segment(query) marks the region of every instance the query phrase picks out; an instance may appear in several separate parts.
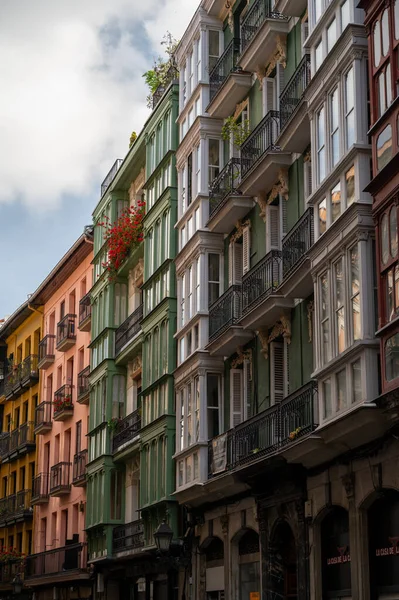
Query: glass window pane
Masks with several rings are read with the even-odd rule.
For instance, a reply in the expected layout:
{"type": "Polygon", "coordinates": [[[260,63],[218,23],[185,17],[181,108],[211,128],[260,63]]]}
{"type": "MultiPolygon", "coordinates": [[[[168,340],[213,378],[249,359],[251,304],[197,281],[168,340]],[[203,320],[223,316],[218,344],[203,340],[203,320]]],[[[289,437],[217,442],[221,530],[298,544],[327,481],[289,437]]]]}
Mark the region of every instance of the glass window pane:
{"type": "Polygon", "coordinates": [[[381,223],[381,255],[383,265],[387,264],[389,257],[389,243],[388,220],[388,215],[385,213],[383,216],[381,223]]]}
{"type": "Polygon", "coordinates": [[[394,277],[395,297],[395,312],[397,315],[399,308],[399,265],[395,265],[394,277]]]}
{"type": "Polygon", "coordinates": [[[336,377],[337,389],[337,411],[344,410],[347,406],[346,380],[346,370],[344,369],[337,373],[336,377]]]}
{"type": "Polygon", "coordinates": [[[390,37],[388,17],[388,9],[386,9],[383,14],[382,17],[381,21],[382,37],[382,52],[383,56],[386,56],[389,50],[389,41],[390,37]]]}
{"type": "Polygon", "coordinates": [[[334,19],[331,23],[327,29],[327,52],[330,52],[335,43],[337,38],[337,34],[336,19],[334,19]]]}
{"type": "Polygon", "coordinates": [[[361,363],[360,359],[352,363],[352,400],[354,403],[362,400],[362,392],[361,369],[361,363]]]}
{"type": "Polygon", "coordinates": [[[379,111],[378,113],[380,117],[385,111],[386,109],[385,83],[385,73],[383,72],[379,75],[378,80],[378,106],[379,111]]]}
{"type": "Polygon", "coordinates": [[[341,196],[340,183],[338,183],[331,191],[331,213],[333,223],[340,215],[341,213],[341,196]]]}
{"type": "Polygon", "coordinates": [[[387,381],[391,381],[399,376],[399,332],[387,340],[385,347],[385,372],[387,381]]]}
{"type": "Polygon", "coordinates": [[[379,64],[381,59],[381,36],[380,23],[381,22],[377,21],[374,28],[374,42],[373,46],[374,48],[374,67],[378,67],[379,64]]]}
{"type": "Polygon", "coordinates": [[[335,90],[331,96],[331,139],[332,163],[334,167],[338,161],[340,157],[340,153],[339,126],[339,109],[338,94],[338,90],[335,90]]]}
{"type": "Polygon", "coordinates": [[[214,30],[209,30],[208,34],[209,36],[209,73],[213,69],[217,62],[219,55],[219,32],[214,30]]]}
{"type": "Polygon", "coordinates": [[[391,320],[393,316],[394,310],[393,284],[393,271],[389,270],[386,277],[387,283],[387,312],[388,320],[391,320]]]}
{"type": "Polygon", "coordinates": [[[393,258],[397,256],[398,248],[397,220],[397,210],[396,206],[393,206],[390,211],[390,253],[393,258]]]}
{"type": "Polygon", "coordinates": [[[328,418],[332,415],[331,396],[331,383],[330,379],[328,379],[323,382],[323,388],[324,410],[324,418],[328,418]]]}
{"type": "Polygon", "coordinates": [[[392,128],[389,124],[380,134],[377,140],[377,169],[380,170],[385,167],[387,163],[391,160],[392,156],[392,128]]]}
{"type": "Polygon", "coordinates": [[[319,220],[319,235],[323,234],[326,230],[327,226],[327,210],[326,199],[322,199],[324,200],[320,202],[318,206],[319,220]]]}
{"type": "Polygon", "coordinates": [[[358,293],[360,289],[359,280],[359,272],[358,247],[357,245],[352,248],[350,252],[351,272],[351,294],[354,295],[358,293]]]}
{"type": "Polygon", "coordinates": [[[347,206],[350,206],[355,200],[355,169],[353,165],[350,170],[346,172],[345,176],[346,188],[346,200],[347,206]]]}
{"type": "Polygon", "coordinates": [[[343,31],[349,23],[350,21],[350,9],[349,0],[345,0],[345,1],[341,6],[341,30],[343,31]]]}
{"type": "Polygon", "coordinates": [[[399,0],[395,0],[394,9],[395,30],[395,36],[396,40],[399,40],[399,0]]]}
{"type": "Polygon", "coordinates": [[[386,103],[388,108],[391,105],[392,101],[392,92],[391,71],[391,67],[389,63],[386,68],[385,74],[386,82],[386,103]]]}
{"type": "Polygon", "coordinates": [[[313,0],[313,4],[315,19],[315,24],[318,21],[322,13],[322,2],[319,0],[313,0]]]}
{"type": "Polygon", "coordinates": [[[328,317],[328,283],[327,274],[325,273],[321,278],[321,297],[322,319],[328,317]]]}
{"type": "Polygon", "coordinates": [[[315,70],[317,71],[320,67],[323,61],[323,51],[322,42],[321,40],[317,46],[316,45],[315,52],[315,70]]]}

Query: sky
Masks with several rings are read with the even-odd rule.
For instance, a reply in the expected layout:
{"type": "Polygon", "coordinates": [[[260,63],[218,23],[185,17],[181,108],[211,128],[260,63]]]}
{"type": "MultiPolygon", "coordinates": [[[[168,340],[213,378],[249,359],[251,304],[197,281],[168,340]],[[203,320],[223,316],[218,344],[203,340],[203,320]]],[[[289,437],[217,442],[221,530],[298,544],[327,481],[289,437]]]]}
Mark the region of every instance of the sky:
{"type": "Polygon", "coordinates": [[[146,104],[147,89],[142,75],[162,52],[161,40],[168,30],[178,40],[186,28],[200,0],[0,0],[0,318],[11,314],[37,287],[91,221],[91,214],[99,198],[101,184],[116,158],[123,158],[127,152],[131,131],[139,132],[149,114],[146,104]]]}

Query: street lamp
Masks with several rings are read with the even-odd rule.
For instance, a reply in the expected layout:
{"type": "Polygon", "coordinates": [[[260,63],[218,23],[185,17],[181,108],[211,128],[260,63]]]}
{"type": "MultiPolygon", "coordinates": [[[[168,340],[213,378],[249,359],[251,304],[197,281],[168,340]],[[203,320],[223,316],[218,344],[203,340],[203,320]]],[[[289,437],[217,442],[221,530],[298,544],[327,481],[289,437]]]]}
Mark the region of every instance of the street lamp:
{"type": "Polygon", "coordinates": [[[23,582],[19,573],[18,572],[12,581],[13,590],[13,594],[16,595],[21,593],[23,588],[23,582]]]}
{"type": "Polygon", "coordinates": [[[169,525],[164,520],[158,527],[154,534],[155,542],[158,549],[161,553],[168,553],[170,548],[171,543],[173,538],[173,532],[169,525]]]}

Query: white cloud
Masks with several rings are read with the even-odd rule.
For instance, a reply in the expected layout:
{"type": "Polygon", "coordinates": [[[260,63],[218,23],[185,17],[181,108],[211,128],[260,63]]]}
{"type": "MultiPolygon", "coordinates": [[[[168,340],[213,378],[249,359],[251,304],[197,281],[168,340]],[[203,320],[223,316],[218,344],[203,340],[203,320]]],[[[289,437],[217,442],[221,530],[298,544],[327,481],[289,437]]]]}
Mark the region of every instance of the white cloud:
{"type": "Polygon", "coordinates": [[[68,0],[34,0],[27,5],[26,0],[2,0],[0,11],[0,79],[2,86],[0,97],[0,203],[21,200],[24,205],[38,209],[58,208],[64,194],[87,195],[94,185],[99,186],[115,158],[125,156],[131,130],[139,131],[148,114],[145,100],[147,93],[142,74],[150,65],[151,57],[160,54],[159,42],[168,29],[176,38],[181,36],[197,6],[198,0],[68,0]],[[146,31],[150,46],[144,42],[146,31]]]}

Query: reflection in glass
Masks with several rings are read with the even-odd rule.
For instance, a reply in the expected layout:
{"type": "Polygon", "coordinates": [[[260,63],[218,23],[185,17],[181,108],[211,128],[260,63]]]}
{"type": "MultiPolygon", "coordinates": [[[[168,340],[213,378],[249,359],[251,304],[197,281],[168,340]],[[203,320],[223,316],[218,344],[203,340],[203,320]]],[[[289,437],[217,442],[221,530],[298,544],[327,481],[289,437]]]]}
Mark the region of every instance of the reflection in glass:
{"type": "Polygon", "coordinates": [[[383,13],[381,21],[382,35],[382,52],[383,56],[387,56],[389,49],[389,41],[390,37],[389,28],[388,13],[388,9],[386,9],[383,13]]]}
{"type": "Polygon", "coordinates": [[[389,257],[389,243],[388,220],[388,215],[385,213],[382,218],[381,223],[381,256],[383,265],[387,264],[389,257]]]}
{"type": "Polygon", "coordinates": [[[391,381],[399,376],[399,334],[398,332],[386,341],[385,348],[385,372],[387,381],[391,381]]]}
{"type": "Polygon", "coordinates": [[[379,64],[381,59],[381,38],[380,23],[381,22],[377,21],[374,28],[374,67],[378,67],[379,64]]]}
{"type": "Polygon", "coordinates": [[[393,206],[390,211],[390,217],[389,215],[390,225],[390,251],[392,258],[397,257],[398,247],[397,221],[397,210],[396,206],[393,206]]]}
{"type": "Polygon", "coordinates": [[[350,254],[351,272],[351,291],[352,313],[353,340],[357,340],[360,339],[361,329],[360,306],[360,280],[359,265],[358,244],[351,248],[350,254]]]}
{"type": "Polygon", "coordinates": [[[336,377],[337,389],[337,412],[346,408],[347,406],[346,382],[346,368],[337,373],[336,377]]]}
{"type": "Polygon", "coordinates": [[[330,379],[328,379],[323,382],[324,409],[324,418],[326,418],[330,417],[332,413],[331,398],[331,384],[330,379]]]}
{"type": "Polygon", "coordinates": [[[389,161],[391,160],[392,156],[392,128],[390,124],[385,127],[385,128],[380,134],[377,139],[377,169],[378,171],[384,168],[389,161]]]}
{"type": "Polygon", "coordinates": [[[318,207],[319,219],[319,235],[323,234],[326,230],[327,226],[327,210],[326,199],[324,199],[319,203],[318,207]]]}
{"type": "Polygon", "coordinates": [[[341,196],[340,183],[339,183],[331,190],[331,194],[332,220],[333,222],[340,216],[341,212],[341,196]]]}
{"type": "Polygon", "coordinates": [[[362,393],[361,370],[361,360],[359,359],[352,364],[352,387],[353,385],[352,394],[352,400],[354,403],[360,401],[362,398],[362,393]]]}
{"type": "Polygon", "coordinates": [[[335,265],[335,282],[336,304],[336,324],[337,346],[338,353],[341,353],[345,348],[345,315],[344,302],[345,288],[343,278],[343,261],[341,258],[335,265]]]}
{"type": "Polygon", "coordinates": [[[355,168],[353,165],[350,170],[347,171],[345,175],[346,189],[346,200],[347,206],[350,206],[355,200],[355,168]]]}

